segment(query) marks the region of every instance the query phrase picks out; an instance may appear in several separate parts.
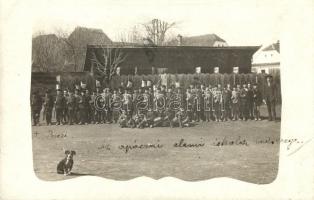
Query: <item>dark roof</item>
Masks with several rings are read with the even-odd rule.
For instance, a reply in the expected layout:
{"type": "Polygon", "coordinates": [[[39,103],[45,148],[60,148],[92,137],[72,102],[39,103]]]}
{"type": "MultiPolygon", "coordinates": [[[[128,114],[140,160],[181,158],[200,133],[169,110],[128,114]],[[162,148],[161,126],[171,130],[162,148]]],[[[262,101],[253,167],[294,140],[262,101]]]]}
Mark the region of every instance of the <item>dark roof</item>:
{"type": "MultiPolygon", "coordinates": [[[[182,37],[182,41],[181,45],[184,46],[213,46],[216,41],[225,42],[227,42],[226,41],[215,34],[207,34],[205,35],[194,36],[188,37],[182,37]]],[[[170,45],[178,45],[178,38],[177,38],[167,43],[170,45]]]]}
{"type": "Polygon", "coordinates": [[[270,51],[275,50],[280,53],[280,43],[278,40],[277,42],[272,44],[268,46],[261,50],[264,51],[270,51]]]}
{"type": "Polygon", "coordinates": [[[81,27],[76,27],[74,31],[69,35],[69,40],[80,40],[84,43],[91,44],[111,44],[112,42],[112,40],[104,33],[102,29],[98,29],[81,27]]]}
{"type": "Polygon", "coordinates": [[[123,47],[140,47],[145,45],[138,43],[124,42],[114,42],[112,43],[113,45],[111,46],[115,46],[120,47],[118,46],[123,47]]]}
{"type": "Polygon", "coordinates": [[[126,46],[108,45],[87,45],[87,49],[100,48],[116,48],[127,49],[138,48],[145,49],[149,48],[156,49],[215,49],[234,50],[242,50],[240,49],[247,50],[252,50],[256,51],[262,46],[226,46],[222,47],[206,46],[178,46],[174,45],[162,46],[145,46],[141,45],[135,46],[126,46]]]}

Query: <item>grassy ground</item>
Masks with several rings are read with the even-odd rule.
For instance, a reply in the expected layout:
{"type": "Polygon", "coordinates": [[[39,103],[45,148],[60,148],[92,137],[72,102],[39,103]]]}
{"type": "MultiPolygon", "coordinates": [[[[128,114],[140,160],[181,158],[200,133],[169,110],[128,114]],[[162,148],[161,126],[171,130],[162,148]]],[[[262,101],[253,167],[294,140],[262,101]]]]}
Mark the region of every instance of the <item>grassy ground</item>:
{"type": "Polygon", "coordinates": [[[277,177],[279,144],[257,144],[255,140],[264,140],[268,138],[275,140],[280,138],[280,122],[270,122],[264,121],[238,121],[199,123],[193,127],[185,128],[169,128],[123,129],[114,124],[59,126],[39,126],[33,127],[33,141],[34,169],[37,176],[44,180],[61,180],[83,175],[94,175],[116,180],[128,180],[140,176],[146,176],[157,179],[167,176],[173,176],[188,181],[195,181],[218,177],[229,177],[249,182],[262,184],[271,182],[277,177]],[[57,164],[64,156],[64,149],[75,150],[77,154],[74,158],[73,176],[65,176],[57,174],[56,169],[57,164]],[[162,148],[132,149],[127,153],[117,147],[130,144],[163,144],[162,148]],[[214,146],[219,141],[223,141],[223,137],[228,141],[246,141],[248,145],[232,145],[214,146]],[[202,147],[173,147],[182,139],[189,144],[206,144],[202,147]]]}

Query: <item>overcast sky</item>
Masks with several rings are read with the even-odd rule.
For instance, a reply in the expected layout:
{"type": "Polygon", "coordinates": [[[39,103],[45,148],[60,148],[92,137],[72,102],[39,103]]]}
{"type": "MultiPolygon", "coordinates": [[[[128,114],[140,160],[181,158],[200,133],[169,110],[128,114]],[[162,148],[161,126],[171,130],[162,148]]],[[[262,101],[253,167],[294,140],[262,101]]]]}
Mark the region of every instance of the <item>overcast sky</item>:
{"type": "Polygon", "coordinates": [[[259,45],[276,41],[280,38],[281,22],[285,13],[285,4],[279,1],[265,0],[261,1],[245,0],[208,0],[180,1],[176,0],[168,1],[158,1],[146,0],[126,1],[118,0],[112,1],[98,0],[92,0],[78,3],[74,0],[62,1],[56,0],[52,0],[45,2],[33,0],[32,6],[36,8],[36,12],[33,12],[33,32],[42,31],[50,33],[60,28],[70,32],[77,26],[83,26],[91,28],[100,28],[113,40],[118,40],[121,33],[126,32],[131,29],[134,25],[139,24],[154,18],[159,18],[166,21],[179,23],[173,33],[179,33],[184,36],[189,36],[215,33],[227,41],[229,45],[259,45]]]}

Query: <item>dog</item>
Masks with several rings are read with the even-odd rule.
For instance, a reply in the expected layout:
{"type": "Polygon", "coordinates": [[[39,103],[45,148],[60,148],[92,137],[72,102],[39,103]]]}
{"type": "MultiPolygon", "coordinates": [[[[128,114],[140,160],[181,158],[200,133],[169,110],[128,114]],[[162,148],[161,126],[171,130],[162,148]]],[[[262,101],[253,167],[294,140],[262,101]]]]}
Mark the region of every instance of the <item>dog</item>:
{"type": "Polygon", "coordinates": [[[73,160],[73,156],[76,155],[76,152],[71,150],[72,151],[66,150],[65,153],[65,158],[60,161],[57,166],[57,173],[60,174],[64,174],[66,176],[71,174],[71,171],[74,163],[73,160]]]}

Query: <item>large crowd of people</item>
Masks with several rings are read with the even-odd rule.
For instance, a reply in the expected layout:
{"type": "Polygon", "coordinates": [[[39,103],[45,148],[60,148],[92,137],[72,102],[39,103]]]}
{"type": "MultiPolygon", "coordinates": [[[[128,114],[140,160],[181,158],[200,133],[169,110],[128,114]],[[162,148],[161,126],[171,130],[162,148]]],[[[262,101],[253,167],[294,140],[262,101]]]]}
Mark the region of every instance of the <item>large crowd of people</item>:
{"type": "Polygon", "coordinates": [[[152,85],[137,88],[131,87],[120,87],[115,89],[98,87],[93,91],[82,88],[76,88],[74,91],[57,89],[57,95],[53,95],[51,90],[46,91],[44,98],[37,92],[33,93],[31,99],[32,117],[34,126],[39,124],[41,114],[47,125],[52,125],[52,119],[54,115],[56,120],[55,125],[71,125],[76,124],[85,125],[89,124],[118,123],[120,127],[139,128],[164,126],[177,127],[185,127],[190,125],[195,122],[203,121],[207,122],[212,121],[220,122],[230,120],[261,120],[260,111],[260,107],[264,102],[267,106],[268,112],[268,120],[272,121],[276,119],[276,87],[272,80],[272,76],[267,76],[265,84],[261,87],[255,84],[242,84],[232,85],[228,84],[223,87],[219,84],[213,86],[201,84],[191,85],[187,88],[183,88],[174,86],[167,87],[163,85],[152,85]]]}

